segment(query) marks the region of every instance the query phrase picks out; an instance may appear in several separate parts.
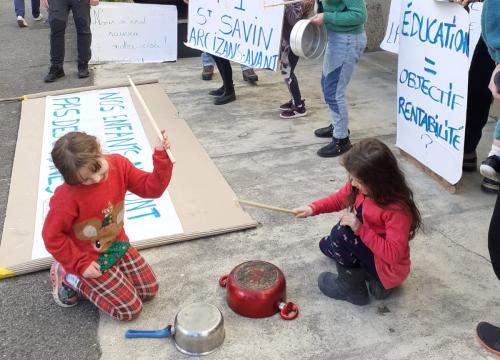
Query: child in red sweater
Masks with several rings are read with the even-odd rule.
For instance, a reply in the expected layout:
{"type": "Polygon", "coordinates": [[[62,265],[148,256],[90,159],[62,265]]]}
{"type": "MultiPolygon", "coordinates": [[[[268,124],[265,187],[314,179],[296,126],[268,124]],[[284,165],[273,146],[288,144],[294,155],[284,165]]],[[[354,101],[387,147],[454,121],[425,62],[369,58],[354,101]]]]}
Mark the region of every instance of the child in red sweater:
{"type": "Polygon", "coordinates": [[[58,305],[66,307],[76,306],[79,294],[92,302],[102,311],[120,320],[131,320],[138,316],[142,308],[142,302],[153,298],[158,290],[156,278],[150,266],[131,244],[123,228],[125,195],[128,190],[144,198],[156,198],[162,195],[170,181],[173,165],[164,151],[170,147],[166,136],[156,144],[153,156],[154,171],[150,173],[138,169],[126,158],[118,154],[104,155],[95,137],[81,132],[70,132],[57,140],[51,153],[53,162],[66,181],[56,189],[50,201],[50,209],[44,223],[42,234],[46,248],[55,260],[50,272],[53,286],[53,296],[58,305]]]}
{"type": "Polygon", "coordinates": [[[376,299],[385,299],[389,294],[391,289],[401,284],[410,272],[410,260],[409,241],[421,225],[420,213],[413,200],[413,194],[409,187],[393,153],[385,144],[375,139],[365,139],[354,145],[351,150],[344,155],[342,162],[348,173],[348,180],[340,190],[307,206],[294,209],[296,217],[300,218],[349,209],[340,219],[339,223],[333,227],[329,236],[322,238],[319,243],[320,249],[325,255],[334,259],[337,269],[337,276],[329,272],[321,273],[318,279],[318,286],[324,294],[335,299],[342,300],[358,305],[365,305],[370,301],[365,280],[368,280],[369,291],[376,299]]]}

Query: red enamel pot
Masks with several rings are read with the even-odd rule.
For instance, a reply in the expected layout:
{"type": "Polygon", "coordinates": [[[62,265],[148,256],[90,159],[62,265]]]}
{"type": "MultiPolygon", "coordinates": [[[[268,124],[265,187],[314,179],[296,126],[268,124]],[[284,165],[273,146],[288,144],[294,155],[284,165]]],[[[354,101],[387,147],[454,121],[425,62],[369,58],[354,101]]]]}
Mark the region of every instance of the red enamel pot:
{"type": "Polygon", "coordinates": [[[285,278],[281,270],[273,264],[262,261],[249,261],[238,265],[227,275],[222,276],[219,280],[220,287],[227,287],[227,301],[230,308],[238,314],[246,317],[255,318],[262,318],[271,316],[279,312],[281,316],[284,320],[291,320],[297,317],[299,312],[297,306],[291,302],[285,302],[286,296],[286,283],[285,278]]]}

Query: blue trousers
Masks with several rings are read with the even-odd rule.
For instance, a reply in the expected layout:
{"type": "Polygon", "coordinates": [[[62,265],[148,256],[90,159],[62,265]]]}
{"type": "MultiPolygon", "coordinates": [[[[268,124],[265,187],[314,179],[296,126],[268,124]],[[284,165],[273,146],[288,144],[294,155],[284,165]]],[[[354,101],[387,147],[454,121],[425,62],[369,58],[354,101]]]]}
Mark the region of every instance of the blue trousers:
{"type": "Polygon", "coordinates": [[[345,94],[347,86],[351,78],[354,68],[366,46],[367,39],[365,33],[355,34],[347,34],[328,31],[328,41],[324,57],[321,84],[325,101],[329,107],[330,119],[334,128],[333,133],[333,138],[342,139],[348,137],[348,113],[345,94]]]}
{"type": "MultiPolygon", "coordinates": [[[[16,17],[19,16],[25,17],[25,4],[24,0],[14,0],[14,4],[16,17]]],[[[31,5],[32,15],[35,19],[36,18],[40,15],[40,0],[31,0],[31,5]]]]}

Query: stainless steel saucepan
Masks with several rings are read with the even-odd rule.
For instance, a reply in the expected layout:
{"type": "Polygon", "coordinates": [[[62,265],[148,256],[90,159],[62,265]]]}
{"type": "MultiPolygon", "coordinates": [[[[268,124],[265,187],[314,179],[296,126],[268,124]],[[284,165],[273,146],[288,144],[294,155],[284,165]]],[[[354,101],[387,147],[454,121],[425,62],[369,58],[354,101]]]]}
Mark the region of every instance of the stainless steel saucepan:
{"type": "Polygon", "coordinates": [[[223,343],[225,334],[223,316],[219,309],[215,306],[203,303],[195,303],[181,309],[177,314],[175,318],[174,325],[170,325],[163,329],[155,331],[133,330],[128,330],[125,334],[125,338],[166,338],[172,336],[179,351],[188,355],[205,355],[214,351],[223,343]]]}

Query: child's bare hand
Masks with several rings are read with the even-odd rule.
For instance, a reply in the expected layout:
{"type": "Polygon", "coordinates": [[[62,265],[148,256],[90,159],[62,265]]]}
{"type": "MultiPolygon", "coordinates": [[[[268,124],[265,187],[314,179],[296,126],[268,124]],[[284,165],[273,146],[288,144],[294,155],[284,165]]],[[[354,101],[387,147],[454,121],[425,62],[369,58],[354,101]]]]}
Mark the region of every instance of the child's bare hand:
{"type": "Polygon", "coordinates": [[[162,139],[158,138],[155,145],[155,149],[158,150],[165,150],[170,149],[170,144],[165,130],[162,130],[161,132],[163,137],[162,139]]]}
{"type": "Polygon", "coordinates": [[[99,0],[89,0],[90,7],[91,6],[97,6],[99,4],[99,0]]]}
{"type": "Polygon", "coordinates": [[[310,20],[313,25],[320,26],[324,24],[324,14],[322,13],[318,13],[320,14],[316,14],[313,18],[312,16],[311,20],[310,20]]]}
{"type": "Polygon", "coordinates": [[[47,0],[42,0],[42,3],[45,8],[49,8],[49,1],[47,0]]]}
{"type": "Polygon", "coordinates": [[[296,218],[305,218],[313,215],[313,211],[311,207],[309,206],[303,206],[305,207],[300,207],[292,210],[294,213],[296,218]]]}
{"type": "Polygon", "coordinates": [[[361,224],[357,217],[354,213],[347,213],[342,216],[340,220],[340,225],[343,225],[348,226],[355,232],[357,231],[361,224]]]}
{"type": "Polygon", "coordinates": [[[100,265],[94,261],[93,261],[82,274],[84,278],[91,278],[89,279],[100,277],[102,274],[100,265]]]}

